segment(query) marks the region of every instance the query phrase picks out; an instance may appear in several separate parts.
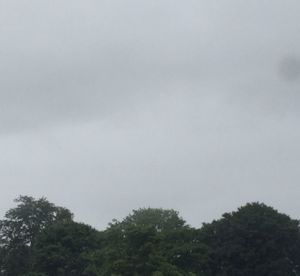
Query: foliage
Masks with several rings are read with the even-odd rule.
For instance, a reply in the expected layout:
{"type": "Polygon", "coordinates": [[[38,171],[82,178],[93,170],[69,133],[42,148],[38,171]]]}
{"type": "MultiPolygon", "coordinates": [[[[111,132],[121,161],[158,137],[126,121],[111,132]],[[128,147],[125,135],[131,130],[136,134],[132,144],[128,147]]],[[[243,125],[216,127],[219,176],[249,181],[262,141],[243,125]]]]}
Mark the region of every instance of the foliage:
{"type": "Polygon", "coordinates": [[[17,206],[6,213],[5,217],[0,223],[0,262],[1,270],[0,275],[9,276],[114,276],[250,276],[285,276],[300,275],[300,239],[299,222],[261,203],[254,203],[248,204],[231,213],[225,213],[221,219],[203,225],[199,230],[188,226],[176,211],[151,208],[146,208],[135,210],[122,221],[114,220],[105,231],[98,231],[87,225],[73,221],[71,213],[67,209],[55,206],[44,198],[36,200],[30,197],[21,197],[16,200],[17,206]]]}
{"type": "Polygon", "coordinates": [[[165,252],[162,247],[163,239],[167,234],[185,227],[185,222],[179,217],[177,212],[173,210],[154,209],[148,208],[146,209],[134,210],[132,214],[126,217],[122,222],[114,221],[105,232],[105,245],[103,252],[104,265],[103,267],[104,275],[151,275],[154,273],[163,273],[163,275],[184,275],[179,268],[168,262],[165,252]]]}
{"type": "Polygon", "coordinates": [[[55,223],[72,220],[72,214],[65,208],[56,206],[43,198],[36,200],[34,198],[26,196],[21,196],[14,201],[17,203],[17,207],[11,209],[5,214],[5,218],[0,221],[0,245],[3,256],[1,259],[0,267],[3,275],[21,275],[29,271],[32,265],[32,251],[37,235],[45,228],[55,223]]]}
{"type": "Polygon", "coordinates": [[[206,275],[241,275],[245,276],[260,275],[276,275],[281,276],[296,275],[300,275],[300,251],[299,222],[295,220],[290,219],[287,215],[281,214],[272,208],[260,203],[252,203],[238,209],[238,212],[225,213],[221,219],[205,225],[201,231],[201,237],[202,241],[213,249],[210,258],[206,275]]]}
{"type": "Polygon", "coordinates": [[[34,249],[34,267],[36,271],[49,275],[57,276],[62,275],[93,275],[95,274],[85,272],[89,264],[87,257],[91,251],[97,249],[99,246],[99,241],[96,230],[87,225],[70,221],[52,225],[41,232],[36,241],[34,249]]]}
{"type": "Polygon", "coordinates": [[[177,211],[170,209],[171,210],[166,210],[158,208],[142,208],[137,210],[133,210],[133,213],[129,215],[120,223],[116,222],[110,226],[112,226],[115,224],[121,225],[123,227],[130,227],[134,226],[138,227],[150,227],[154,228],[156,232],[167,231],[172,231],[180,229],[185,226],[185,221],[181,218],[179,216],[177,211]]]}

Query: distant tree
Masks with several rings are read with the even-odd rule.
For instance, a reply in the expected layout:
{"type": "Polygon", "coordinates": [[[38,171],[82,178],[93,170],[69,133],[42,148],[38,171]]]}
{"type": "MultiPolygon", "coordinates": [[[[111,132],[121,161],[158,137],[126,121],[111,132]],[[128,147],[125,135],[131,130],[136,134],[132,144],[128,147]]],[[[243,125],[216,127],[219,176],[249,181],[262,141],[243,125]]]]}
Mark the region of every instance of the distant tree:
{"type": "Polygon", "coordinates": [[[209,246],[212,250],[207,263],[205,275],[223,276],[285,276],[300,275],[300,244],[299,221],[290,219],[287,215],[281,214],[272,208],[260,203],[252,203],[238,209],[238,211],[230,213],[225,213],[222,218],[209,224],[205,224],[201,230],[200,240],[209,246]]]}
{"type": "Polygon", "coordinates": [[[150,227],[154,228],[157,232],[166,231],[175,231],[181,229],[185,226],[185,222],[179,215],[177,211],[171,209],[151,208],[142,208],[137,210],[133,210],[132,214],[128,215],[119,225],[123,227],[133,226],[150,227]]]}
{"type": "Polygon", "coordinates": [[[168,275],[172,276],[183,275],[189,275],[177,265],[176,261],[180,258],[179,251],[187,253],[184,248],[178,249],[184,243],[184,239],[175,241],[176,232],[179,238],[180,234],[190,229],[185,223],[183,219],[178,216],[178,212],[171,210],[146,208],[135,210],[121,222],[115,220],[105,232],[105,247],[103,253],[105,275],[160,275],[168,275]],[[177,251],[173,248],[177,247],[177,251]],[[173,261],[174,257],[177,260],[173,261]]]}
{"type": "Polygon", "coordinates": [[[100,232],[87,225],[74,222],[70,211],[64,208],[56,206],[43,198],[36,200],[31,197],[21,196],[16,201],[18,206],[9,210],[0,222],[0,275],[9,276],[164,276],[300,276],[300,233],[299,222],[261,203],[254,203],[248,204],[231,213],[225,213],[220,219],[204,225],[199,229],[192,228],[173,210],[146,208],[135,210],[122,221],[114,220],[105,231],[100,232]]]}
{"type": "Polygon", "coordinates": [[[163,236],[162,241],[160,246],[167,261],[171,264],[177,267],[182,271],[186,273],[193,273],[198,276],[207,275],[204,272],[204,268],[208,260],[211,249],[201,240],[200,233],[200,229],[189,228],[185,228],[177,231],[170,232],[163,236]]]}
{"type": "Polygon", "coordinates": [[[63,275],[72,276],[97,275],[91,268],[90,255],[95,250],[101,247],[97,231],[91,227],[82,223],[70,222],[66,222],[64,223],[59,223],[48,227],[39,234],[34,247],[34,270],[49,276],[65,276],[63,275]]]}
{"type": "Polygon", "coordinates": [[[11,209],[5,214],[5,218],[0,221],[0,245],[2,257],[1,259],[0,266],[2,275],[11,275],[15,276],[24,274],[29,271],[30,271],[32,263],[32,251],[37,235],[45,228],[54,223],[62,221],[68,221],[72,220],[72,215],[70,211],[64,208],[56,206],[44,198],[41,198],[36,200],[32,197],[25,196],[21,196],[14,201],[17,203],[17,207],[11,209]]]}

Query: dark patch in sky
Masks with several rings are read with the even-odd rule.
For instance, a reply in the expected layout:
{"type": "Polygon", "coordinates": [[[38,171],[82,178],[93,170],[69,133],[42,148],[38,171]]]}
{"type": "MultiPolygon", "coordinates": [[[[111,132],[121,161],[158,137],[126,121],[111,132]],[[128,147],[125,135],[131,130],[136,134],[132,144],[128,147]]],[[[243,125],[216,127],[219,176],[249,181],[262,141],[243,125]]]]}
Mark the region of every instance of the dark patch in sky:
{"type": "Polygon", "coordinates": [[[300,58],[296,56],[288,56],[281,60],[279,68],[281,76],[287,81],[295,81],[299,80],[300,76],[300,58]]]}

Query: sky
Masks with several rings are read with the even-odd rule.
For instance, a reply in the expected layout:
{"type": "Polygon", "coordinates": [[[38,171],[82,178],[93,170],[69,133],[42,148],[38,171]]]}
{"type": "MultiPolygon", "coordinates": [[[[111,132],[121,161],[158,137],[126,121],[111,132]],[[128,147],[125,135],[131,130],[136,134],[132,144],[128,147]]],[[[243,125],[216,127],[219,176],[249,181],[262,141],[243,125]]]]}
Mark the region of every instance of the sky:
{"type": "Polygon", "coordinates": [[[84,0],[0,0],[0,217],[14,205],[13,200],[19,195],[44,196],[56,204],[70,209],[75,215],[75,220],[103,229],[114,218],[121,220],[133,210],[143,207],[174,208],[192,226],[198,227],[248,202],[259,201],[272,206],[296,218],[300,218],[300,168],[300,94],[300,2],[296,0],[261,0],[241,1],[191,0],[187,1],[171,0],[84,0]]]}

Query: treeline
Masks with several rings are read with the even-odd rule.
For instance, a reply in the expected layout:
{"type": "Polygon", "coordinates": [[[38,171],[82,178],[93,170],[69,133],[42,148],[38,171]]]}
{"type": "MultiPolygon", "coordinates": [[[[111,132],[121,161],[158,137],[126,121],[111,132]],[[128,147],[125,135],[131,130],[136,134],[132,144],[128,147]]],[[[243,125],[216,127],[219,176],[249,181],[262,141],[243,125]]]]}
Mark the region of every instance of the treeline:
{"type": "Polygon", "coordinates": [[[68,209],[56,206],[44,198],[36,199],[26,196],[20,196],[16,201],[16,207],[7,211],[5,217],[0,222],[0,275],[11,276],[25,275],[30,276],[98,276],[102,275],[155,276],[199,275],[212,276],[285,276],[300,275],[300,239],[299,222],[261,203],[254,203],[248,204],[231,213],[225,213],[220,219],[204,225],[199,229],[191,227],[173,210],[147,208],[135,210],[122,221],[113,220],[105,231],[98,231],[90,226],[85,224],[74,222],[72,213],[68,209]]]}

